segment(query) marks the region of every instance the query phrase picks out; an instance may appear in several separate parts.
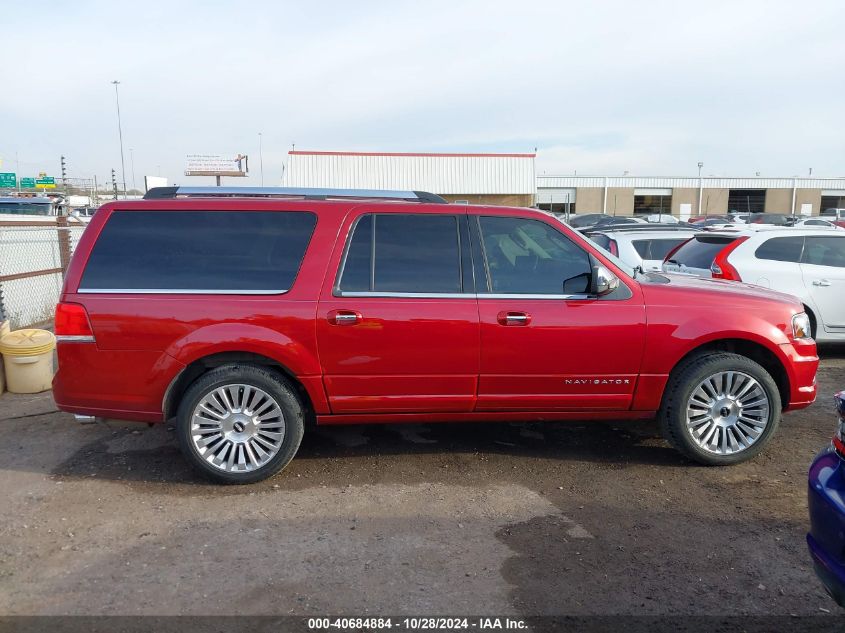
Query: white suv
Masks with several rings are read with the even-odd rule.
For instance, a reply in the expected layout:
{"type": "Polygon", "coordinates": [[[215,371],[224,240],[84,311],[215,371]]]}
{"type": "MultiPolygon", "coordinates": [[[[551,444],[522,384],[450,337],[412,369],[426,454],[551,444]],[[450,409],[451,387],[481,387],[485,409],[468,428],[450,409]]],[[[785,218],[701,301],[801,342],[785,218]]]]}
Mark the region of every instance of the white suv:
{"type": "Polygon", "coordinates": [[[667,255],[663,265],[663,272],[739,281],[794,295],[804,304],[811,320],[814,337],[818,341],[845,341],[845,234],[823,229],[772,228],[767,230],[749,231],[718,231],[698,234],[667,255]]]}

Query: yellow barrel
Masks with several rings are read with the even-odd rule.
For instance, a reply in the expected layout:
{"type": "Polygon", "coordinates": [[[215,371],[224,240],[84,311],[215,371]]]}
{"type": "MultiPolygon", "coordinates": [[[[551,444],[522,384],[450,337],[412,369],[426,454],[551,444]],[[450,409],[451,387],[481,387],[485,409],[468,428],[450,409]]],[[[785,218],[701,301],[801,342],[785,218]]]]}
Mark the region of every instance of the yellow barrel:
{"type": "MultiPolygon", "coordinates": [[[[2,356],[0,356],[0,395],[5,391],[5,374],[3,365],[2,356]]],[[[10,326],[8,321],[0,322],[0,340],[6,334],[10,333],[10,326]]]]}
{"type": "Polygon", "coordinates": [[[0,353],[3,357],[8,391],[15,393],[37,393],[50,389],[53,375],[53,352],[56,342],[55,337],[49,330],[25,329],[7,333],[0,338],[0,353]]]}

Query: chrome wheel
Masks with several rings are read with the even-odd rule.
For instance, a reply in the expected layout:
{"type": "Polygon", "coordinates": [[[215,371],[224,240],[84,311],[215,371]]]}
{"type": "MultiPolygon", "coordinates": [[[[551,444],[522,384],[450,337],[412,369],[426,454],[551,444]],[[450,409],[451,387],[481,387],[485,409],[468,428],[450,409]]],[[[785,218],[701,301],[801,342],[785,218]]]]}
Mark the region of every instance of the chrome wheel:
{"type": "Polygon", "coordinates": [[[688,400],[686,419],[687,428],[694,442],[705,451],[720,455],[736,454],[747,449],[761,437],[769,421],[770,405],[766,392],[755,378],[743,372],[723,371],[712,375],[699,383],[688,400]]]}
{"type": "Polygon", "coordinates": [[[283,413],[277,401],[266,392],[254,386],[243,384],[231,384],[214,389],[200,399],[192,414],[190,436],[193,447],[200,456],[216,469],[227,472],[246,472],[253,471],[267,464],[280,450],[285,434],[285,422],[283,413]]]}

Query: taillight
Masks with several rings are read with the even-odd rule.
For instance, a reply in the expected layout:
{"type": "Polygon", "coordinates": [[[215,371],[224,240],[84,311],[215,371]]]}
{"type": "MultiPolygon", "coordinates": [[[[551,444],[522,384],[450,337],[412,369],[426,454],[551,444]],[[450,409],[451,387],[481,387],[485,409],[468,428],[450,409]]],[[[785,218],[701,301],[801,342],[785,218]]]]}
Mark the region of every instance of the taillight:
{"type": "Polygon", "coordinates": [[[834,395],[834,399],[836,406],[839,419],[837,429],[833,439],[834,448],[845,458],[845,391],[840,391],[834,395]]]}
{"type": "Polygon", "coordinates": [[[609,242],[609,249],[608,249],[611,254],[618,257],[619,253],[618,245],[616,241],[611,239],[609,242]]]}
{"type": "Polygon", "coordinates": [[[55,321],[55,334],[58,341],[94,342],[94,338],[93,331],[91,327],[87,312],[83,305],[72,303],[60,303],[56,306],[55,321]]]}
{"type": "Polygon", "coordinates": [[[710,268],[713,278],[737,281],[742,281],[741,277],[737,270],[728,261],[728,256],[742,243],[749,238],[745,236],[736,239],[720,251],[716,256],[710,268]]]}

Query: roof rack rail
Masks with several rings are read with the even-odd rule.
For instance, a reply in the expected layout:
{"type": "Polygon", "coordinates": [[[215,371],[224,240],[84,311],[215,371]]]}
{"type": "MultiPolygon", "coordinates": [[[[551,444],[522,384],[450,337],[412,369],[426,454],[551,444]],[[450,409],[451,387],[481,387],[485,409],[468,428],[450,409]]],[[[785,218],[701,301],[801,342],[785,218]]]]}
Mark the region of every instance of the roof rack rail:
{"type": "Polygon", "coordinates": [[[169,199],[184,197],[216,197],[301,198],[307,200],[350,199],[373,199],[396,200],[425,203],[448,204],[445,199],[435,194],[421,191],[350,189],[275,187],[186,187],[153,187],[144,196],[144,200],[169,199]]]}

